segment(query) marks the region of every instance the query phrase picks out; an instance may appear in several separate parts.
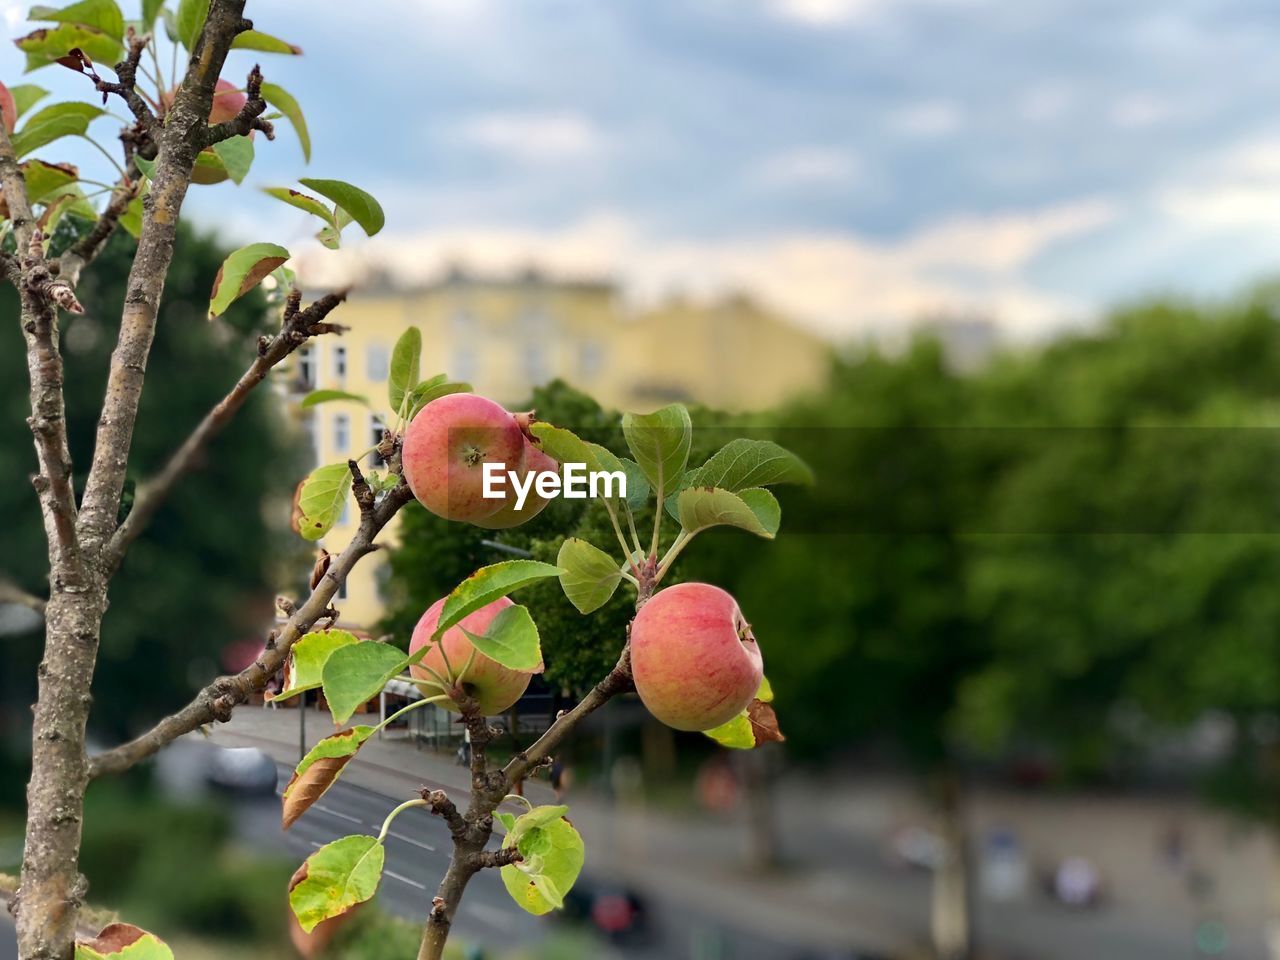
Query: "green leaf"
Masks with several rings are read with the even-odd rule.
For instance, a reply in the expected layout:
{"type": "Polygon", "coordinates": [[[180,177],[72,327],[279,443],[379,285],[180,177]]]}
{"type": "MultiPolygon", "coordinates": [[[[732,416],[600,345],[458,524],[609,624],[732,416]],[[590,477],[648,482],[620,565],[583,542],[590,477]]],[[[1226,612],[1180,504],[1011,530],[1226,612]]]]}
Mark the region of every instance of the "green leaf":
{"type": "Polygon", "coordinates": [[[766,675],[762,680],[760,687],[756,695],[755,699],[765,703],[773,702],[774,696],[770,682],[766,675]]]}
{"type": "Polygon", "coordinates": [[[815,478],[810,467],[794,454],[772,441],[739,438],[729,442],[697,469],[690,472],[690,482],[685,486],[704,486],[717,487],[735,492],[753,487],[760,487],[783,483],[812,484],[815,478]]]}
{"type": "Polygon", "coordinates": [[[717,488],[696,487],[682,491],[679,495],[677,504],[678,518],[683,530],[691,535],[713,526],[722,525],[734,526],[767,539],[775,538],[780,522],[780,507],[771,493],[763,488],[755,488],[735,493],[717,488]]]}
{"type": "MultiPolygon", "coordinates": [[[[561,817],[530,831],[520,838],[526,840],[536,830],[540,852],[536,856],[536,864],[524,863],[503,866],[500,871],[504,885],[514,901],[531,914],[542,915],[556,908],[555,895],[561,898],[569,892],[581,871],[585,858],[585,850],[581,837],[573,826],[561,817]]],[[[503,847],[515,846],[514,831],[504,838],[503,847]]]]}
{"type": "Polygon", "coordinates": [[[512,814],[504,812],[495,812],[493,816],[495,820],[503,826],[505,831],[509,834],[515,828],[516,817],[512,814]]]}
{"type": "Polygon", "coordinates": [[[347,764],[375,731],[375,726],[359,725],[324,738],[311,748],[298,764],[293,775],[282,794],[282,828],[287,830],[312,804],[322,796],[341,774],[347,764]]]}
{"type": "Polygon", "coordinates": [[[160,10],[163,5],[164,0],[142,0],[141,11],[142,9],[142,28],[143,32],[152,32],[156,20],[160,10]]]}
{"type": "Polygon", "coordinates": [[[348,464],[344,462],[320,467],[314,470],[303,483],[298,498],[298,509],[301,515],[298,521],[298,532],[304,539],[313,541],[321,538],[332,528],[341,515],[352,485],[352,477],[348,464]]]}
{"type": "Polygon", "coordinates": [[[592,446],[565,428],[557,427],[545,422],[534,422],[530,427],[530,431],[539,442],[544,453],[561,463],[583,463],[588,471],[599,471],[602,467],[592,446]]]}
{"type": "Polygon", "coordinates": [[[33,151],[64,137],[84,135],[92,121],[105,114],[104,110],[92,104],[76,102],[65,102],[51,105],[42,109],[31,116],[19,131],[12,136],[12,145],[16,156],[20,158],[33,151]]]}
{"type": "Polygon", "coordinates": [[[353,835],[332,842],[315,851],[304,863],[305,875],[289,892],[289,902],[303,930],[309,933],[322,921],[342,914],[356,905],[373,897],[380,882],[385,856],[384,847],[373,836],[353,835]]]}
{"type": "Polygon", "coordinates": [[[648,480],[639,464],[632,460],[625,458],[618,458],[621,466],[627,476],[627,494],[626,501],[631,510],[635,511],[644,506],[652,491],[648,480]]]}
{"type": "Polygon", "coordinates": [[[49,94],[48,90],[33,84],[21,84],[9,88],[15,104],[17,117],[21,118],[32,106],[49,94]]]}
{"type": "Polygon", "coordinates": [[[261,86],[261,93],[264,100],[277,109],[287,118],[292,126],[301,146],[305,161],[309,162],[311,154],[311,143],[304,115],[296,99],[281,87],[273,83],[263,82],[261,86]]]}
{"type": "Polygon", "coordinates": [[[368,406],[368,400],[363,396],[345,391],[334,389],[317,389],[307,394],[300,403],[300,407],[304,409],[310,408],[324,403],[336,401],[347,401],[359,403],[368,406]]]}
{"type": "Polygon", "coordinates": [[[302,55],[302,49],[271,35],[255,30],[249,30],[237,35],[231,45],[232,49],[245,49],[263,52],[291,55],[302,55]]]}
{"type": "Polygon", "coordinates": [[[83,0],[60,9],[44,6],[32,7],[27,18],[34,21],[46,21],[79,25],[92,28],[118,41],[122,41],[124,36],[124,19],[121,10],[113,0],[83,0]]]}
{"type": "Polygon", "coordinates": [[[334,202],[362,227],[366,235],[373,236],[381,230],[385,222],[385,216],[382,208],[375,198],[365,191],[346,182],[338,180],[310,178],[302,178],[299,182],[334,202]]]}
{"type": "Polygon", "coordinates": [[[374,641],[364,641],[341,647],[332,653],[325,663],[322,671],[324,695],[336,725],[345,723],[359,706],[381,693],[387,682],[407,667],[408,661],[402,651],[391,645],[374,641]]]}
{"type": "Polygon", "coordinates": [[[95,28],[72,23],[62,23],[55,27],[39,29],[13,42],[26,54],[25,72],[29,72],[50,65],[67,56],[72,49],[80,49],[92,62],[113,64],[123,59],[124,50],[120,42],[95,28]]]}
{"type": "Polygon", "coordinates": [[[147,159],[135,154],[134,162],[140,172],[150,180],[154,180],[154,176],[156,163],[155,159],[147,159]]]}
{"type": "Polygon", "coordinates": [[[74,960],[173,960],[173,953],[165,943],[155,936],[131,924],[115,922],[104,927],[94,939],[87,941],[75,941],[74,960]]]}
{"type": "Polygon", "coordinates": [[[76,168],[34,159],[22,164],[22,170],[27,189],[29,199],[31,203],[40,203],[63,192],[65,188],[78,181],[76,168]]]}
{"type": "Polygon", "coordinates": [[[479,652],[505,667],[517,671],[531,673],[542,672],[543,663],[538,630],[526,607],[519,605],[503,608],[481,635],[461,628],[479,652]]]}
{"type": "Polygon", "coordinates": [[[682,404],[673,404],[647,415],[624,414],[622,427],[628,446],[652,486],[661,495],[674,488],[687,463],[692,437],[692,423],[687,410],[682,404]]]}
{"type": "Polygon", "coordinates": [[[264,242],[251,244],[241,248],[228,256],[220,268],[214,282],[209,308],[210,318],[221,315],[234,301],[257,285],[270,273],[289,259],[290,251],[278,245],[264,242]]]}
{"type": "Polygon", "coordinates": [[[179,0],[175,21],[175,26],[179,41],[189,51],[194,51],[194,47],[204,27],[209,8],[209,0],[179,0]]]}
{"type": "Polygon", "coordinates": [[[274,699],[287,699],[304,691],[321,687],[323,666],[336,649],[360,642],[354,634],[344,630],[329,629],[309,632],[292,645],[286,668],[284,681],[285,687],[274,699]]]}
{"type": "Polygon", "coordinates": [[[238,185],[242,183],[254,160],[254,149],[252,141],[248,136],[234,136],[216,144],[211,147],[230,177],[238,185]]]}
{"type": "Polygon", "coordinates": [[[411,326],[402,333],[394,346],[389,364],[388,394],[391,410],[398,414],[405,406],[405,395],[417,386],[419,377],[422,342],[421,332],[417,327],[411,326]]]}
{"type": "Polygon", "coordinates": [[[481,568],[460,584],[447,596],[433,637],[437,637],[471,613],[527,584],[546,577],[558,576],[560,569],[550,564],[531,560],[513,560],[498,563],[481,568]]]}
{"type": "Polygon", "coordinates": [[[333,224],[333,215],[331,210],[317,199],[311,196],[289,188],[281,187],[269,187],[264,189],[265,193],[296,208],[318,217],[327,224],[333,224]]]}
{"type": "Polygon", "coordinates": [[[518,844],[525,835],[533,830],[538,829],[564,817],[569,809],[567,805],[540,805],[531,808],[517,819],[512,830],[512,843],[518,844]]]}
{"type": "Polygon", "coordinates": [[[127,206],[125,211],[118,220],[119,225],[136,240],[140,236],[144,212],[143,197],[147,191],[145,189],[142,193],[132,199],[127,206]]]}
{"type": "Polygon", "coordinates": [[[703,732],[714,741],[730,749],[753,749],[756,745],[751,724],[745,710],[728,722],[712,729],[703,732]]]}
{"type": "Polygon", "coordinates": [[[446,375],[442,374],[418,384],[410,394],[409,412],[408,419],[411,421],[423,407],[439,397],[457,393],[468,393],[472,391],[472,386],[468,383],[445,381],[446,375]]]}
{"type": "Polygon", "coordinates": [[[584,540],[570,537],[564,541],[558,553],[556,563],[561,569],[560,582],[566,596],[580,613],[588,614],[600,608],[612,597],[621,579],[621,573],[618,563],[607,553],[584,540]]]}

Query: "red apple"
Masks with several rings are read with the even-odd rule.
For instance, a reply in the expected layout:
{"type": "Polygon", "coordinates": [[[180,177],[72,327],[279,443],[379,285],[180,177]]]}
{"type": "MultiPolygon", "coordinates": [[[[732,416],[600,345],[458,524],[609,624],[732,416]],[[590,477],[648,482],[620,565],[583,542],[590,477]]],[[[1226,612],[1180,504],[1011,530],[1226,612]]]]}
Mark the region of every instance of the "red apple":
{"type": "Polygon", "coordinates": [[[12,133],[17,123],[17,112],[15,100],[11,92],[4,84],[0,82],[0,119],[6,132],[12,133]]]}
{"type": "Polygon", "coordinates": [[[247,94],[241,90],[233,83],[223,79],[219,79],[216,84],[209,116],[209,124],[216,124],[230,121],[234,119],[247,102],[247,94]]]}
{"type": "Polygon", "coordinates": [[[679,730],[704,731],[725,723],[748,707],[758,691],[763,677],[762,657],[750,628],[732,595],[714,585],[684,582],[659,591],[640,608],[631,627],[631,659],[634,684],[647,709],[662,723],[679,730]]]}
{"type": "Polygon", "coordinates": [[[508,470],[519,468],[523,460],[526,438],[516,418],[497,403],[473,394],[459,393],[440,397],[427,404],[414,418],[405,434],[402,453],[403,473],[416,498],[431,512],[446,519],[477,523],[494,515],[505,506],[506,500],[483,497],[485,463],[495,463],[504,479],[508,470]]]}
{"type": "MultiPolygon", "coordinates": [[[[523,524],[541,512],[550,501],[538,495],[534,487],[530,487],[522,509],[516,510],[516,493],[512,491],[503,506],[494,514],[482,520],[475,521],[476,525],[488,529],[507,529],[523,524]]],[[[559,464],[526,437],[522,460],[519,470],[522,484],[530,473],[558,472],[559,464]]]]}
{"type": "MultiPolygon", "coordinates": [[[[421,680],[435,682],[427,667],[444,677],[448,675],[445,657],[454,671],[462,671],[475,648],[462,629],[482,635],[497,615],[503,610],[514,605],[510,598],[502,597],[470,614],[442,634],[439,644],[434,644],[422,661],[411,668],[411,674],[421,680]]],[[[540,672],[542,668],[529,672],[516,671],[506,667],[477,651],[463,682],[463,689],[478,702],[481,711],[486,717],[501,714],[519,699],[528,687],[533,672],[540,672]]],[[[411,654],[430,644],[445,602],[443,597],[432,605],[421,618],[413,631],[410,647],[411,654]]],[[[439,702],[441,706],[454,712],[461,712],[452,699],[439,702]]],[[[425,691],[429,697],[433,691],[425,691]]]]}

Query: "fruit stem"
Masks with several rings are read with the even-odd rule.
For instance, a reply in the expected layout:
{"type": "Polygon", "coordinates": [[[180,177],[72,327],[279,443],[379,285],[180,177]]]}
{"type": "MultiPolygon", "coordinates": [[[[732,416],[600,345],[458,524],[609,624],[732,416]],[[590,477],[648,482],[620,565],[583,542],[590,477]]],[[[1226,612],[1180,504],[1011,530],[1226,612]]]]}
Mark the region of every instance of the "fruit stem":
{"type": "Polygon", "coordinates": [[[610,500],[602,498],[603,503],[610,518],[615,534],[622,549],[625,561],[631,566],[637,578],[640,572],[631,550],[628,546],[619,524],[615,506],[610,500]]]}
{"type": "Polygon", "coordinates": [[[384,821],[377,839],[378,844],[383,843],[389,831],[392,822],[400,813],[409,808],[428,805],[429,801],[422,798],[415,798],[410,800],[406,801],[395,808],[389,813],[384,821]]]}
{"type": "Polygon", "coordinates": [[[503,797],[503,802],[510,801],[519,801],[524,803],[529,811],[532,811],[533,807],[532,803],[526,797],[516,794],[509,794],[503,797]]]}

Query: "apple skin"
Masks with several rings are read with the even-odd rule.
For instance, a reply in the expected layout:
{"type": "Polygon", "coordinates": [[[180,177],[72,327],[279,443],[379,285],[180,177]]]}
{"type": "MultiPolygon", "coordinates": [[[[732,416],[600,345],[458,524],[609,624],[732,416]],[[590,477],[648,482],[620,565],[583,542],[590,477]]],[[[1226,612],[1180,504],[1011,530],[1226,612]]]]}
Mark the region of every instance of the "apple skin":
{"type": "Polygon", "coordinates": [[[516,418],[497,403],[474,394],[458,393],[440,397],[427,404],[414,418],[405,435],[402,451],[402,464],[405,477],[416,498],[431,512],[446,519],[476,523],[492,516],[504,507],[505,500],[483,498],[484,463],[497,463],[503,473],[519,467],[524,456],[525,437],[516,418]]]}
{"type": "MultiPolygon", "coordinates": [[[[526,497],[524,507],[517,511],[515,507],[516,493],[511,489],[508,499],[500,509],[493,515],[475,522],[476,525],[487,529],[508,529],[521,525],[539,514],[551,500],[538,495],[532,486],[526,497]]],[[[526,437],[522,460],[519,470],[522,482],[529,473],[558,472],[560,464],[544,452],[526,437]]]]}
{"type": "Polygon", "coordinates": [[[763,677],[762,657],[749,626],[733,597],[721,588],[703,583],[686,583],[669,586],[653,595],[639,610],[631,627],[631,655],[633,679],[639,696],[654,718],[677,730],[706,731],[727,722],[747,708],[758,691],[763,677]]]}
{"type": "MultiPolygon", "coordinates": [[[[503,713],[523,695],[530,682],[532,673],[512,670],[478,652],[463,682],[464,689],[476,700],[483,715],[494,716],[503,713]]],[[[425,668],[429,667],[443,676],[447,675],[445,653],[454,670],[462,671],[475,647],[462,629],[482,635],[495,617],[503,610],[514,605],[508,597],[502,597],[468,615],[442,635],[443,655],[438,644],[424,656],[421,662],[411,667],[412,676],[429,682],[436,680],[425,668]]],[[[410,655],[429,644],[438,623],[446,598],[441,598],[426,611],[413,630],[410,646],[410,655]]],[[[453,712],[461,712],[452,699],[438,702],[440,706],[453,712]]],[[[424,690],[428,696],[435,694],[424,690]]]]}
{"type": "Polygon", "coordinates": [[[217,124],[232,121],[248,101],[246,93],[238,89],[235,83],[222,79],[218,79],[213,96],[209,118],[209,124],[217,124]]]}
{"type": "Polygon", "coordinates": [[[0,82],[0,119],[7,133],[12,133],[17,123],[17,114],[16,103],[11,92],[4,84],[0,82]]]}
{"type": "MultiPolygon", "coordinates": [[[[247,101],[247,95],[230,81],[219,79],[216,83],[209,115],[209,124],[228,122],[236,117],[247,101]]],[[[210,147],[198,155],[192,174],[192,182],[201,185],[212,185],[228,180],[229,176],[210,147]]],[[[161,107],[165,113],[170,109],[177,92],[176,88],[161,97],[161,107]]],[[[253,131],[248,135],[253,136],[253,131]]]]}

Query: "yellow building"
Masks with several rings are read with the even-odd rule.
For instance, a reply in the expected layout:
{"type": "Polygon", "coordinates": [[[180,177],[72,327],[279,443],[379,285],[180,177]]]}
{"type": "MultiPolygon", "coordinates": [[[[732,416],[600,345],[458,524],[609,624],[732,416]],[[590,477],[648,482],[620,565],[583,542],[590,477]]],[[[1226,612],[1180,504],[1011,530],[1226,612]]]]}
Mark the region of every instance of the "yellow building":
{"type": "MultiPolygon", "coordinates": [[[[531,271],[512,278],[476,278],[457,271],[419,290],[356,294],[336,317],[351,328],[343,337],[321,337],[298,355],[285,381],[294,401],[313,389],[338,389],[367,396],[383,410],[390,356],[395,341],[408,326],[417,326],[423,334],[422,375],[447,372],[452,379],[471,383],[477,392],[509,405],[527,399],[533,387],[560,376],[610,408],[645,412],[673,401],[691,401],[733,411],[762,410],[822,381],[827,365],[829,345],[742,297],[709,306],[677,301],[638,314],[628,311],[614,284],[553,280],[531,271]]],[[[334,402],[299,412],[319,463],[332,463],[369,450],[378,440],[378,423],[369,409],[355,402],[334,402]]],[[[377,554],[356,566],[338,603],[344,625],[370,626],[381,616],[377,554]]],[[[340,550],[354,533],[355,510],[351,507],[322,543],[331,553],[340,550]]]]}

